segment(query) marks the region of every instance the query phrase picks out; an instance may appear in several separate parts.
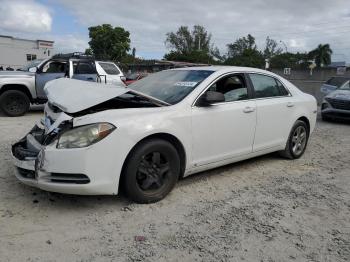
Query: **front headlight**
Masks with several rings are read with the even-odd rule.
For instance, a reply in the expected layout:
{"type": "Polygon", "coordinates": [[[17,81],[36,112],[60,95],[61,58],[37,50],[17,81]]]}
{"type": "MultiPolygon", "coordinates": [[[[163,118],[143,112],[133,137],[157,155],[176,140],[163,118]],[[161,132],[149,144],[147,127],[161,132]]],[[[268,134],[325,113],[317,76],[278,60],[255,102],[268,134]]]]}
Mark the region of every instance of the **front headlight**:
{"type": "Polygon", "coordinates": [[[80,148],[89,146],[101,140],[105,137],[109,135],[115,128],[112,124],[106,123],[95,123],[97,124],[92,124],[75,128],[71,130],[65,132],[58,138],[57,148],[61,149],[66,148],[80,148]]]}

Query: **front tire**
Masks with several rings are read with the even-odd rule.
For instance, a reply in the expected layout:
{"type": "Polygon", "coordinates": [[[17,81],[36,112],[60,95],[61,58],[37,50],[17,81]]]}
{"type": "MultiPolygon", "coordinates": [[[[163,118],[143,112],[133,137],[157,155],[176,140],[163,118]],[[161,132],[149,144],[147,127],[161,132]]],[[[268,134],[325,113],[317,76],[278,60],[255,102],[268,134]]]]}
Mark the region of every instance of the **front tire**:
{"type": "Polygon", "coordinates": [[[181,168],[180,167],[180,159],[176,149],[170,142],[160,139],[151,139],[142,142],[136,146],[128,156],[125,167],[123,171],[123,176],[122,183],[126,194],[129,198],[138,203],[151,203],[159,201],[165,197],[173,188],[178,180],[181,168]]]}
{"type": "Polygon", "coordinates": [[[280,155],[286,158],[291,159],[296,159],[301,157],[304,153],[306,149],[309,136],[309,131],[308,127],[304,121],[298,120],[297,120],[291,130],[285,149],[282,151],[280,151],[280,155]]]}
{"type": "Polygon", "coordinates": [[[3,112],[8,116],[13,117],[21,116],[23,115],[29,110],[30,106],[30,101],[27,95],[24,93],[20,91],[16,90],[8,90],[3,93],[0,97],[0,107],[3,112]]]}

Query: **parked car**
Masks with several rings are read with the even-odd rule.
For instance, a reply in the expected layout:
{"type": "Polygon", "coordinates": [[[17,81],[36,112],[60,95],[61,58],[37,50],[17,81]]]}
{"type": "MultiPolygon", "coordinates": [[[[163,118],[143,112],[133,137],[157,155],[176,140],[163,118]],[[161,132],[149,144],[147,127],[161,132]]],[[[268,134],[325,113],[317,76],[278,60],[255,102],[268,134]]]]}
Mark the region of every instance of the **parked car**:
{"type": "Polygon", "coordinates": [[[332,77],[324,83],[321,87],[321,93],[325,94],[326,95],[333,91],[343,87],[344,86],[348,85],[350,81],[350,78],[348,77],[332,77]]]}
{"type": "Polygon", "coordinates": [[[147,76],[149,74],[145,73],[133,73],[128,75],[127,74],[125,84],[128,85],[129,85],[147,76]]]}
{"type": "Polygon", "coordinates": [[[96,69],[101,78],[101,80],[106,82],[107,83],[112,84],[121,85],[125,84],[126,80],[126,78],[123,73],[120,69],[114,62],[104,61],[96,61],[96,69]]]}
{"type": "Polygon", "coordinates": [[[95,68],[98,67],[93,58],[77,53],[72,54],[61,54],[35,64],[31,67],[24,68],[24,71],[0,71],[0,108],[7,116],[20,116],[26,113],[29,109],[31,103],[42,104],[46,102],[47,98],[44,89],[45,84],[49,81],[59,78],[69,78],[88,81],[105,83],[108,78],[113,85],[126,86],[120,81],[113,81],[113,79],[108,76],[100,75],[95,68]]]}
{"type": "Polygon", "coordinates": [[[347,80],[346,84],[342,85],[336,90],[332,92],[325,96],[323,101],[321,105],[321,115],[323,120],[341,119],[345,119],[349,120],[350,118],[350,82],[348,81],[347,80]]]}
{"type": "Polygon", "coordinates": [[[141,203],[148,203],[161,200],[170,192],[179,178],[195,173],[249,158],[277,151],[291,160],[303,156],[309,137],[315,127],[317,107],[315,98],[301,91],[288,81],[277,75],[264,70],[240,67],[195,67],[169,70],[156,73],[136,82],[128,88],[111,88],[101,87],[94,83],[65,79],[54,80],[47,84],[46,90],[49,101],[46,105],[42,125],[36,126],[23,138],[12,146],[12,154],[17,178],[24,183],[44,190],[72,194],[118,194],[121,187],[132,200],[141,203]]]}

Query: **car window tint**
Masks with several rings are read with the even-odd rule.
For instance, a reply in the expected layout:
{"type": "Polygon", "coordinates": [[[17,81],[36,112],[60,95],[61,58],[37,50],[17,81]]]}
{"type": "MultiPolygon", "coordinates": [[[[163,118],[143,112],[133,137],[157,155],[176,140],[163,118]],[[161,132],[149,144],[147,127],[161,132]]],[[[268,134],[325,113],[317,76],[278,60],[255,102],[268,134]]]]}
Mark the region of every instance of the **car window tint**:
{"type": "Polygon", "coordinates": [[[120,72],[115,64],[111,63],[99,62],[99,64],[107,74],[112,75],[119,75],[120,73],[120,72]]]}
{"type": "Polygon", "coordinates": [[[207,70],[191,70],[175,70],[163,71],[151,74],[135,82],[128,86],[128,88],[141,92],[145,94],[166,102],[170,104],[175,104],[182,100],[190,93],[204,80],[211,75],[215,71],[207,70]]]}
{"type": "Polygon", "coordinates": [[[229,102],[248,99],[248,91],[243,75],[237,75],[239,74],[235,75],[232,75],[226,76],[220,79],[211,86],[208,90],[210,91],[214,91],[219,92],[223,94],[225,98],[225,102],[229,102]]]}
{"type": "Polygon", "coordinates": [[[334,77],[330,78],[327,82],[326,80],[326,84],[338,87],[342,86],[348,79],[347,79],[343,77],[334,77]]]}
{"type": "Polygon", "coordinates": [[[64,73],[65,71],[66,62],[54,61],[50,61],[44,65],[42,69],[42,72],[45,73],[64,73]]]}
{"type": "Polygon", "coordinates": [[[343,90],[350,90],[350,81],[346,81],[348,82],[344,84],[340,89],[343,90]]]}
{"type": "Polygon", "coordinates": [[[95,74],[95,72],[94,68],[91,63],[87,62],[79,62],[75,70],[75,73],[78,74],[95,74]]]}
{"type": "Polygon", "coordinates": [[[278,86],[280,94],[280,96],[288,96],[289,94],[289,92],[285,87],[279,80],[275,79],[276,82],[278,86]]]}
{"type": "Polygon", "coordinates": [[[277,83],[273,77],[265,76],[267,75],[253,74],[249,74],[251,80],[254,88],[255,93],[255,97],[258,98],[270,97],[279,96],[281,95],[277,83]]]}

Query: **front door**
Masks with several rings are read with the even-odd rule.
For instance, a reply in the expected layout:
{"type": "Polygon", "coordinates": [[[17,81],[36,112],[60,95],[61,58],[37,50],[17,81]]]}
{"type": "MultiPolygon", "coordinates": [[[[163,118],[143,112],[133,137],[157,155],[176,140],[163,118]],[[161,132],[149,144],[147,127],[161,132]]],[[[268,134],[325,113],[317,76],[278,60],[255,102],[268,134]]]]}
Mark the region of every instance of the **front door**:
{"type": "Polygon", "coordinates": [[[40,67],[37,72],[35,78],[36,89],[38,98],[42,98],[45,99],[46,95],[44,91],[44,87],[47,82],[56,79],[68,76],[68,62],[63,60],[49,60],[40,67]]]}
{"type": "Polygon", "coordinates": [[[251,94],[247,84],[246,77],[242,74],[229,74],[221,78],[211,85],[207,90],[219,92],[223,93],[225,97],[225,102],[219,103],[204,107],[197,106],[193,106],[192,111],[192,130],[193,152],[193,163],[198,166],[232,158],[242,155],[251,153],[253,144],[256,121],[256,106],[255,101],[250,100],[251,94]]]}

